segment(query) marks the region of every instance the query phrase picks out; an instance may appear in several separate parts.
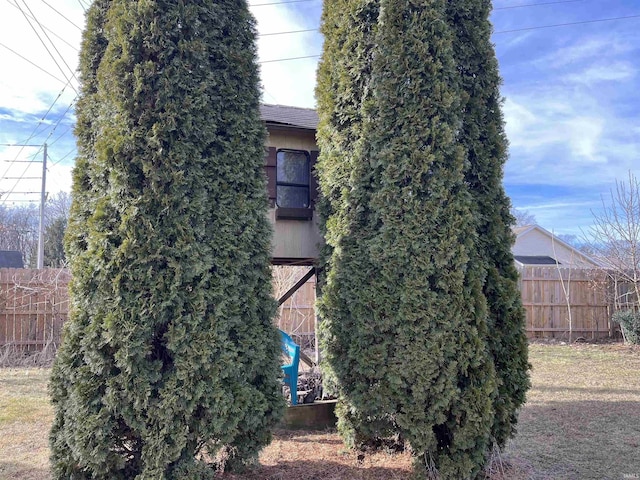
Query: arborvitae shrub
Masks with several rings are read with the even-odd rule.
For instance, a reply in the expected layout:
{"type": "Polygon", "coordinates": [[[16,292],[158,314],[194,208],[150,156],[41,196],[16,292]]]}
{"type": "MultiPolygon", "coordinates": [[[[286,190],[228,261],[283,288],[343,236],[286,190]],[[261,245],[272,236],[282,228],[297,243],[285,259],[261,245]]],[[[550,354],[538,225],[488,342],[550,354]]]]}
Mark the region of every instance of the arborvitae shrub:
{"type": "Polygon", "coordinates": [[[51,434],[52,468],[55,479],[200,479],[214,476],[206,460],[225,448],[228,468],[237,468],[256,459],[283,407],[279,381],[279,338],[271,322],[276,309],[270,286],[270,231],[262,170],[264,130],[260,117],[254,22],[245,4],[230,1],[176,2],[96,0],[89,10],[81,57],[82,94],[78,106],[78,160],[74,174],[73,203],[67,239],[67,252],[73,277],[70,318],[52,375],[51,392],[56,414],[51,434]]]}
{"type": "MultiPolygon", "coordinates": [[[[357,153],[361,140],[366,92],[370,79],[379,11],[379,0],[361,0],[357,1],[327,0],[324,4],[321,27],[325,39],[322,58],[319,65],[316,91],[319,119],[317,137],[321,155],[317,170],[322,195],[319,202],[320,226],[326,241],[320,260],[322,268],[318,286],[320,296],[326,298],[323,294],[326,273],[331,270],[332,254],[344,236],[349,235],[347,216],[353,184],[361,180],[352,176],[357,163],[362,161],[362,156],[357,153]]],[[[340,355],[333,361],[331,318],[327,319],[320,324],[319,334],[323,352],[323,387],[339,389],[331,364],[340,362],[340,355]]],[[[353,437],[356,433],[349,414],[349,407],[341,401],[337,410],[343,412],[338,418],[338,427],[349,444],[365,440],[361,431],[357,440],[353,437]]],[[[319,307],[322,312],[325,301],[321,300],[319,307]]]]}
{"type": "MultiPolygon", "coordinates": [[[[453,50],[454,35],[446,20],[446,1],[418,5],[401,0],[382,0],[375,28],[365,24],[366,31],[375,31],[375,50],[362,90],[352,89],[351,94],[360,98],[361,128],[351,143],[344,145],[321,134],[321,184],[325,192],[340,191],[325,221],[332,250],[320,305],[325,333],[326,356],[337,379],[343,404],[338,411],[348,441],[356,443],[397,434],[409,441],[415,454],[417,475],[423,478],[432,462],[442,478],[461,479],[474,477],[485,461],[493,418],[492,399],[495,389],[493,362],[487,347],[486,302],[482,292],[483,266],[476,264],[475,228],[470,195],[465,180],[465,151],[456,139],[461,123],[461,101],[453,50]],[[324,142],[350,159],[341,175],[332,175],[342,154],[326,154],[324,142]]],[[[333,100],[343,92],[329,94],[317,96],[322,125],[328,119],[350,119],[333,100]]],[[[344,51],[328,50],[322,60],[328,65],[340,63],[344,51]]],[[[336,39],[326,38],[330,49],[336,39]]]]}
{"type": "Polygon", "coordinates": [[[529,387],[527,341],[520,293],[517,285],[518,277],[511,250],[514,238],[511,229],[514,221],[510,213],[510,203],[502,185],[504,165],[507,159],[508,142],[505,134],[499,87],[501,82],[498,71],[498,64],[491,39],[492,28],[489,19],[491,2],[484,0],[461,0],[448,3],[448,21],[454,31],[454,55],[461,87],[461,126],[458,136],[459,142],[466,151],[467,165],[465,177],[472,197],[472,211],[476,232],[475,240],[476,248],[474,264],[485,271],[483,290],[487,302],[489,327],[487,340],[494,360],[498,385],[493,404],[495,415],[492,430],[493,439],[500,447],[514,434],[518,409],[524,404],[526,391],[529,387]]]}

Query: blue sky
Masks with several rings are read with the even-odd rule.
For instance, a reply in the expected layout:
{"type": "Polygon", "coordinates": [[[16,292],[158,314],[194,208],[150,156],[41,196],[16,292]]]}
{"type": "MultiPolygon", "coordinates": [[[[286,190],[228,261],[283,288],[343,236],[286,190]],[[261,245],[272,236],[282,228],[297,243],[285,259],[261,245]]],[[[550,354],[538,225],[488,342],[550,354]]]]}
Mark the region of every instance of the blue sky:
{"type": "MultiPolygon", "coordinates": [[[[504,111],[511,155],[505,169],[505,187],[515,207],[530,211],[542,226],[559,234],[579,234],[591,224],[591,210],[597,211],[616,179],[625,179],[629,170],[638,174],[640,158],[640,102],[638,72],[640,61],[640,3],[636,0],[494,0],[494,40],[503,78],[504,111]],[[620,17],[635,17],[601,22],[593,21],[620,17]]],[[[39,190],[41,163],[14,162],[42,158],[41,144],[49,143],[48,192],[70,189],[75,146],[72,130],[75,121],[73,105],[78,87],[72,72],[76,67],[86,0],[0,0],[0,61],[3,67],[0,77],[0,144],[29,143],[37,147],[0,146],[0,191],[6,192],[0,203],[15,204],[36,199],[38,195],[16,193],[39,190]],[[35,21],[27,22],[25,15],[35,17],[46,29],[44,34],[35,21]]],[[[280,59],[319,55],[323,38],[316,32],[260,36],[259,47],[265,102],[313,108],[317,57],[271,62],[280,59]]],[[[320,20],[321,0],[308,0],[290,4],[251,6],[261,35],[318,28],[320,20]]],[[[251,0],[254,4],[280,2],[284,0],[251,0]]]]}

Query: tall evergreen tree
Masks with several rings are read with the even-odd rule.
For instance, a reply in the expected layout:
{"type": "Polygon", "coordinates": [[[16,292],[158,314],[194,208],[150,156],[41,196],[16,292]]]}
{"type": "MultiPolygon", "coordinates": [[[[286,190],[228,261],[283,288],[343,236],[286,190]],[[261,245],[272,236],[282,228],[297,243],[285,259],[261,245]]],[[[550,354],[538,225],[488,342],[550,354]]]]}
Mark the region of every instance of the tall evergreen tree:
{"type": "MultiPolygon", "coordinates": [[[[336,375],[344,404],[339,413],[351,429],[349,440],[369,439],[399,433],[409,441],[416,456],[417,473],[425,475],[429,463],[437,468],[442,478],[473,478],[484,464],[492,420],[491,400],[495,387],[493,364],[487,348],[486,304],[481,290],[484,270],[471,262],[475,251],[471,199],[465,181],[465,151],[456,141],[461,122],[459,93],[453,51],[453,33],[446,21],[445,0],[417,3],[404,0],[381,0],[370,80],[365,90],[352,92],[362,98],[364,115],[361,135],[351,145],[347,175],[320,179],[321,183],[337,181],[346,193],[325,223],[334,247],[321,303],[326,339],[327,356],[336,375]]],[[[340,113],[320,94],[318,100],[321,117],[331,114],[339,118],[340,113]]],[[[332,167],[323,165],[340,159],[339,155],[321,158],[320,173],[330,172],[332,167]]]]}
{"type": "Polygon", "coordinates": [[[78,106],[78,160],[74,175],[74,198],[67,237],[67,250],[73,276],[71,317],[53,370],[51,390],[56,415],[51,433],[52,463],[55,478],[96,479],[161,479],[212,478],[213,470],[201,460],[225,447],[230,469],[254,460],[266,442],[283,406],[279,382],[279,339],[271,321],[276,309],[270,290],[270,231],[262,170],[264,128],[260,119],[254,21],[245,2],[225,1],[179,2],[113,0],[96,0],[89,10],[81,57],[82,96],[78,106]]]}
{"type": "MultiPolygon", "coordinates": [[[[319,65],[316,91],[319,119],[317,137],[321,155],[317,168],[321,193],[319,206],[320,216],[320,225],[326,241],[320,259],[322,268],[318,288],[322,295],[326,272],[331,271],[332,253],[339,245],[342,238],[349,234],[347,217],[350,193],[358,180],[352,175],[355,164],[363,159],[357,153],[362,137],[364,105],[369,88],[379,11],[379,0],[325,0],[322,17],[321,30],[325,38],[322,57],[319,65]]],[[[336,380],[331,364],[340,363],[341,354],[331,348],[331,321],[321,322],[319,333],[323,350],[327,357],[323,362],[323,382],[330,388],[336,380]]],[[[341,401],[338,406],[339,416],[338,427],[349,444],[365,441],[368,437],[361,429],[357,439],[349,407],[341,401]]],[[[324,308],[320,301],[320,310],[324,308]]]]}
{"type": "Polygon", "coordinates": [[[517,284],[518,276],[511,251],[513,236],[511,228],[515,221],[510,213],[510,203],[502,185],[504,165],[506,161],[508,144],[504,129],[499,88],[501,82],[495,52],[490,38],[492,29],[489,17],[491,6],[491,0],[461,0],[448,3],[448,22],[455,30],[454,53],[462,88],[461,102],[462,126],[459,131],[459,141],[466,151],[468,161],[466,178],[473,200],[473,212],[477,233],[477,260],[486,272],[483,291],[488,303],[489,344],[495,364],[498,387],[493,403],[495,415],[492,431],[493,440],[501,446],[514,434],[518,408],[523,405],[529,384],[527,344],[521,298],[517,284]]]}

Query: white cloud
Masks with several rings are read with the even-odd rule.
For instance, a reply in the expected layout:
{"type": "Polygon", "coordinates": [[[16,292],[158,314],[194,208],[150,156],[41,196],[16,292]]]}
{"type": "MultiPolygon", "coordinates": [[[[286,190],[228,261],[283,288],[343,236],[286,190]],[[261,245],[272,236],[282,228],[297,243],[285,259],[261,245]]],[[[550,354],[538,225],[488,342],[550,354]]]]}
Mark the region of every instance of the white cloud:
{"type": "Polygon", "coordinates": [[[636,68],[629,62],[618,62],[606,63],[596,63],[578,72],[570,74],[564,76],[563,79],[568,82],[592,86],[598,83],[607,82],[612,82],[628,80],[635,76],[637,72],[636,68]]]}
{"type": "Polygon", "coordinates": [[[544,55],[533,62],[545,68],[549,68],[558,69],[569,66],[573,66],[587,60],[592,61],[597,58],[605,59],[617,55],[622,55],[628,53],[636,48],[633,42],[627,37],[622,37],[614,32],[602,33],[591,37],[581,36],[574,40],[572,44],[554,50],[552,54],[544,55]]]}
{"type": "Polygon", "coordinates": [[[547,98],[539,96],[528,97],[507,97],[504,108],[507,133],[511,147],[531,151],[557,146],[567,146],[573,155],[566,162],[605,162],[604,158],[599,151],[598,146],[604,127],[604,121],[600,115],[587,115],[574,109],[573,104],[556,97],[547,98]]]}

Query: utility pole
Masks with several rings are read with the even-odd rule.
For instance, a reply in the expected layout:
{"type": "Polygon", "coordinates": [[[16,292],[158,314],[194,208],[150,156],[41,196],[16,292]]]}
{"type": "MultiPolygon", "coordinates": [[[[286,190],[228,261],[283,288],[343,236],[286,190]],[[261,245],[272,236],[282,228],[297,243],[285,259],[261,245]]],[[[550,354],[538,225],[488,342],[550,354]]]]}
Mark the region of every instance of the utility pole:
{"type": "Polygon", "coordinates": [[[44,269],[44,219],[46,196],[46,179],[47,157],[47,145],[45,142],[43,152],[42,184],[41,190],[40,213],[38,239],[38,245],[37,268],[40,269],[44,269]]]}

